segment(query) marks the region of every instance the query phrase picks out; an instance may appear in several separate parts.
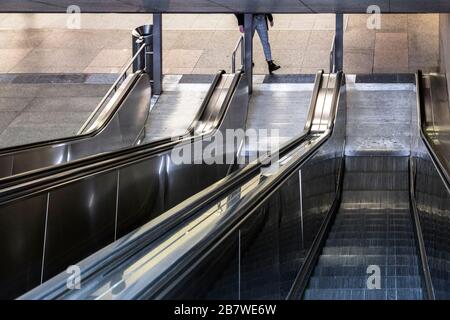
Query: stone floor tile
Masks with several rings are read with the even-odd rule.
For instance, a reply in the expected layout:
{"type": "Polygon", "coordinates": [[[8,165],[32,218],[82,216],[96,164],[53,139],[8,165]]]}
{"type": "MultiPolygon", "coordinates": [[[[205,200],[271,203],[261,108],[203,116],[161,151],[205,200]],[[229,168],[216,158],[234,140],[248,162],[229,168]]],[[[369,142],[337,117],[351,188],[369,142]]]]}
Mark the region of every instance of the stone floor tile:
{"type": "Polygon", "coordinates": [[[334,37],[334,31],[317,31],[313,30],[315,31],[311,31],[308,44],[308,49],[321,50],[330,50],[332,46],[332,44],[334,37]]]}
{"type": "Polygon", "coordinates": [[[308,50],[305,54],[301,68],[310,68],[325,69],[325,70],[329,69],[330,61],[330,54],[329,50],[308,50]]]}
{"type": "Polygon", "coordinates": [[[207,31],[203,31],[194,30],[190,31],[178,31],[177,36],[172,39],[167,41],[172,41],[172,43],[168,43],[168,47],[172,49],[199,50],[203,50],[208,48],[210,43],[210,39],[214,36],[214,31],[211,30],[207,31]]]}
{"type": "Polygon", "coordinates": [[[33,99],[33,98],[30,97],[26,98],[20,97],[17,97],[13,98],[0,98],[0,112],[20,112],[28,106],[33,99]]]}
{"type": "Polygon", "coordinates": [[[374,67],[376,69],[381,69],[392,68],[392,72],[398,72],[401,70],[407,69],[408,63],[408,44],[407,33],[377,33],[376,37],[374,67]]]}
{"type": "Polygon", "coordinates": [[[30,73],[42,72],[40,70],[47,68],[70,67],[76,69],[80,68],[83,69],[88,66],[99,52],[99,50],[94,48],[95,49],[78,48],[80,49],[35,49],[27,54],[19,63],[14,66],[10,71],[15,72],[22,72],[29,68],[30,73]]]}
{"type": "Polygon", "coordinates": [[[381,29],[376,31],[381,32],[399,32],[397,33],[407,32],[408,20],[408,15],[404,14],[382,14],[381,17],[381,29]]]}
{"type": "Polygon", "coordinates": [[[32,49],[0,49],[0,73],[6,73],[10,71],[20,62],[24,59],[31,50],[32,49]]]}
{"type": "Polygon", "coordinates": [[[194,68],[203,52],[203,50],[191,50],[177,49],[173,49],[167,51],[163,57],[163,66],[166,65],[171,68],[194,68]]]}
{"type": "Polygon", "coordinates": [[[98,54],[87,67],[117,67],[122,68],[132,57],[132,53],[131,49],[102,49],[98,54]]]}
{"type": "Polygon", "coordinates": [[[376,33],[373,31],[365,29],[356,30],[352,29],[354,30],[348,31],[344,34],[344,42],[345,50],[354,49],[375,49],[375,39],[376,33]]]}
{"type": "Polygon", "coordinates": [[[373,62],[374,56],[372,50],[351,50],[353,51],[348,50],[344,56],[344,72],[351,74],[372,73],[373,69],[373,62]]]}

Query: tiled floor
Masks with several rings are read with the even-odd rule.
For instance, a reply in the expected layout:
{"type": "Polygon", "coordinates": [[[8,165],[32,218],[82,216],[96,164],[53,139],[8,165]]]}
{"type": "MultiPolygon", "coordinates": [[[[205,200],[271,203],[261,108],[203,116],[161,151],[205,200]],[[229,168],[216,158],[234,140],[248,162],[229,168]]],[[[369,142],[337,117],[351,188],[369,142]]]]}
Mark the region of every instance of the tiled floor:
{"type": "MultiPolygon", "coordinates": [[[[151,15],[82,15],[81,29],[67,29],[67,17],[63,15],[0,15],[0,73],[117,73],[131,56],[131,41],[130,30],[135,26],[151,22],[151,15]]],[[[366,15],[347,15],[345,22],[345,51],[344,64],[346,73],[397,72],[413,72],[420,68],[429,71],[437,70],[439,49],[438,31],[439,15],[382,15],[381,30],[368,30],[366,15]]],[[[241,34],[237,31],[235,18],[231,15],[168,15],[163,17],[164,35],[163,39],[164,59],[164,74],[213,73],[219,69],[231,70],[231,53],[241,34]]],[[[274,59],[283,67],[278,73],[309,73],[321,68],[329,69],[329,54],[334,34],[334,15],[275,15],[275,28],[270,31],[270,36],[274,59]]],[[[268,72],[259,39],[255,36],[255,73],[260,74],[268,72]]]]}
{"type": "Polygon", "coordinates": [[[0,148],[55,138],[75,135],[112,84],[92,83],[30,83],[8,82],[0,82],[0,148]]]}

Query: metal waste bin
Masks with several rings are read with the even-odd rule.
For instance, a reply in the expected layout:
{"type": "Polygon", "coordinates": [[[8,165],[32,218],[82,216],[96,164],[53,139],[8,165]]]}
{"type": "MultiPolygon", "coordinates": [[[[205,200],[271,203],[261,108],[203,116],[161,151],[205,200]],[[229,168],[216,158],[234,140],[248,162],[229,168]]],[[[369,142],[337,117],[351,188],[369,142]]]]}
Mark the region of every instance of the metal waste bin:
{"type": "Polygon", "coordinates": [[[138,51],[141,47],[144,42],[146,45],[146,47],[136,59],[133,63],[133,72],[146,68],[147,73],[149,74],[152,80],[152,66],[153,54],[152,56],[153,48],[153,25],[145,25],[135,28],[132,32],[132,53],[134,57],[138,51]]]}

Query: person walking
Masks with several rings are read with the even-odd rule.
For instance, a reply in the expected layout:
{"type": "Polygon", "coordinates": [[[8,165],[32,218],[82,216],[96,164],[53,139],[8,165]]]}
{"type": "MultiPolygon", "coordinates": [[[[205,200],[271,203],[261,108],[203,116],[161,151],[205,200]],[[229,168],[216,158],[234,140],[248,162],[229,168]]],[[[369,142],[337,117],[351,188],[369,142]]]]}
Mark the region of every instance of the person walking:
{"type": "MultiPolygon", "coordinates": [[[[263,49],[266,60],[268,65],[269,73],[271,74],[276,70],[280,69],[280,66],[276,65],[272,59],[272,55],[268,32],[269,28],[274,26],[273,14],[255,14],[253,20],[253,35],[256,29],[259,36],[263,49]]],[[[238,25],[241,33],[244,33],[244,14],[235,14],[238,21],[238,25]]]]}

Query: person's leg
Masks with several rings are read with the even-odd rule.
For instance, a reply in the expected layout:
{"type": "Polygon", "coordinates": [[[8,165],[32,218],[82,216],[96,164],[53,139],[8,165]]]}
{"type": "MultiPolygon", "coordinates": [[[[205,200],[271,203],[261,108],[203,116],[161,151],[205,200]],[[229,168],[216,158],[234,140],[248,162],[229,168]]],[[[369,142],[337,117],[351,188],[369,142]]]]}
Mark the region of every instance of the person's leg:
{"type": "Polygon", "coordinates": [[[267,61],[272,61],[272,56],[267,27],[264,15],[256,15],[255,18],[256,29],[258,33],[263,49],[266,60],[267,61]]]}
{"type": "Polygon", "coordinates": [[[272,59],[272,54],[271,49],[265,16],[263,15],[258,15],[256,21],[256,29],[260,38],[264,53],[266,60],[268,64],[269,73],[273,73],[272,72],[277,70],[281,67],[275,64],[272,59]]]}

